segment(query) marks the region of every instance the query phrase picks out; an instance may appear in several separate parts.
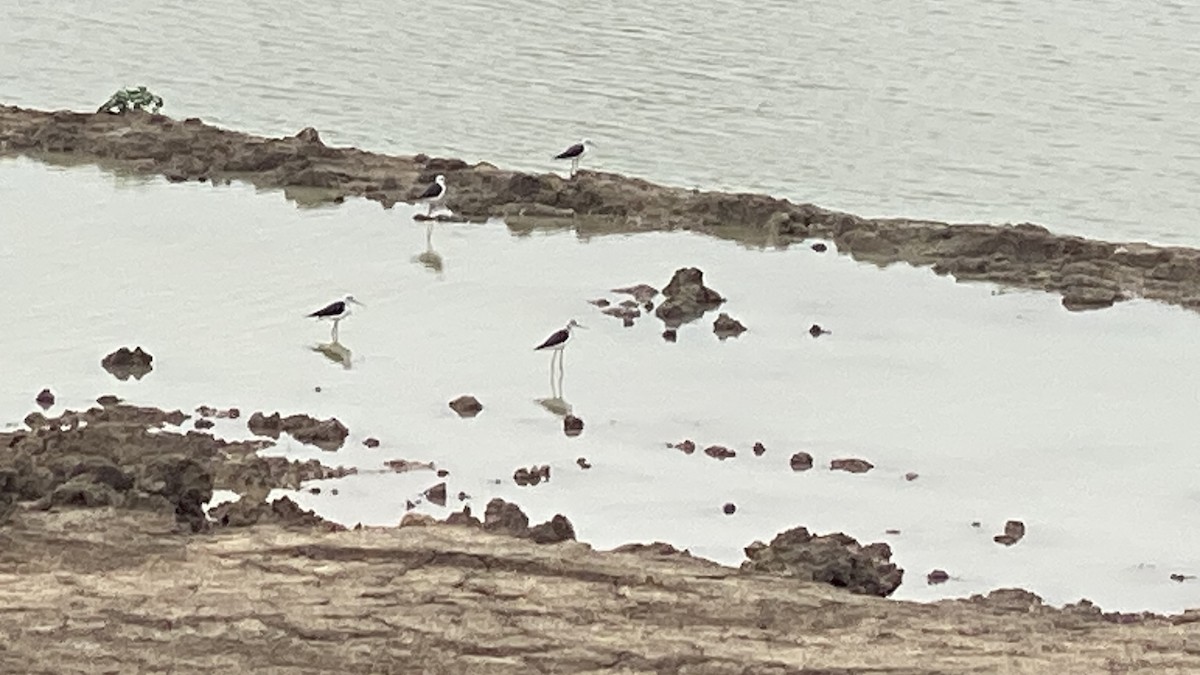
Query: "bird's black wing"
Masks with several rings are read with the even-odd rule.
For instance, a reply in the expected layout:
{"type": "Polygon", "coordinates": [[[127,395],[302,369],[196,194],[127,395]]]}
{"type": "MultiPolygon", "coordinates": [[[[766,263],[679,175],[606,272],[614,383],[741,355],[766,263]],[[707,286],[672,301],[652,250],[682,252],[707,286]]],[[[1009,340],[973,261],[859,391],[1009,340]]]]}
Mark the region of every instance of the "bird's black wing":
{"type": "Polygon", "coordinates": [[[315,318],[322,318],[341,314],[345,309],[346,302],[342,301],[336,301],[323,308],[312,313],[307,316],[315,318]]]}
{"type": "Polygon", "coordinates": [[[440,195],[443,189],[439,184],[433,183],[426,187],[426,188],[416,199],[427,199],[436,197],[440,195]]]}
{"type": "Polygon", "coordinates": [[[584,147],[582,143],[577,143],[566,149],[566,150],[554,157],[554,159],[571,159],[579,156],[584,152],[584,147]]]}
{"type": "Polygon", "coordinates": [[[535,347],[535,351],[554,347],[566,342],[569,336],[569,332],[565,329],[560,329],[553,334],[540,345],[535,347]]]}

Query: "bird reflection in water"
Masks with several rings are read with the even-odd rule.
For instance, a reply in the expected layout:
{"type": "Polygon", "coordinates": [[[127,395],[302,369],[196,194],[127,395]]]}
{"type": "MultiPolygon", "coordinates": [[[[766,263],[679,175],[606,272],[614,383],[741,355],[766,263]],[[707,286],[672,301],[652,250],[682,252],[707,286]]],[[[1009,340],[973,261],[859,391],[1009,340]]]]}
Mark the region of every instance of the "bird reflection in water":
{"type": "Polygon", "coordinates": [[[443,272],[444,264],[442,256],[433,249],[432,242],[432,237],[435,221],[429,220],[426,225],[426,250],[413,258],[413,262],[419,263],[429,270],[439,275],[443,272]]]}
{"type": "Polygon", "coordinates": [[[336,340],[328,343],[319,343],[311,348],[311,350],[321,354],[334,363],[340,365],[345,369],[350,370],[352,363],[352,351],[336,340]]]}
{"type": "Polygon", "coordinates": [[[552,368],[550,374],[551,395],[547,398],[536,399],[537,403],[549,412],[554,415],[561,418],[566,416],[572,412],[572,406],[565,399],[563,393],[563,387],[564,371],[560,369],[556,372],[552,368]]]}

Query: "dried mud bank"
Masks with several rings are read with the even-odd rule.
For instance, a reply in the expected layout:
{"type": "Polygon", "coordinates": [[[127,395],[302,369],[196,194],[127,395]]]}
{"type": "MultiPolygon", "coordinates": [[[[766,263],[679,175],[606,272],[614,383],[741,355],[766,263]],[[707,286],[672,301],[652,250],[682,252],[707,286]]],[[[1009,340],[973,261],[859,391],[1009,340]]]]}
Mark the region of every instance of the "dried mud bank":
{"type": "Polygon", "coordinates": [[[505,218],[510,228],[569,227],[588,234],[687,229],[758,245],[786,245],[809,238],[834,239],[840,252],[877,264],[900,262],[932,267],[938,274],[1059,293],[1069,309],[1103,308],[1125,299],[1142,297],[1193,308],[1200,307],[1200,250],[1135,243],[1115,243],[1055,234],[1037,225],[952,224],[898,219],[868,219],[763,195],[708,192],[663,186],[617,174],[583,171],[575,179],[503,170],[486,163],[471,165],[459,160],[423,156],[396,157],[325,145],[311,127],[290,138],[265,138],[212,127],[195,118],[181,121],[149,113],[93,114],[0,107],[0,154],[66,154],[148,174],[160,174],[173,181],[242,179],[264,187],[304,190],[305,198],[337,201],[349,196],[362,196],[388,205],[411,198],[415,188],[442,172],[451,186],[447,205],[465,219],[505,218]]]}
{"type": "Polygon", "coordinates": [[[177,534],[169,517],[148,512],[104,509],[20,512],[0,533],[0,606],[5,607],[0,671],[28,673],[209,672],[522,674],[559,673],[827,674],[1200,672],[1200,616],[1182,616],[1120,624],[1102,620],[1087,605],[1070,610],[1049,609],[1024,591],[998,591],[985,598],[920,605],[846,593],[828,586],[737,572],[660,547],[631,547],[631,552],[596,552],[575,541],[550,545],[453,526],[331,532],[258,525],[200,536],[177,534]]]}

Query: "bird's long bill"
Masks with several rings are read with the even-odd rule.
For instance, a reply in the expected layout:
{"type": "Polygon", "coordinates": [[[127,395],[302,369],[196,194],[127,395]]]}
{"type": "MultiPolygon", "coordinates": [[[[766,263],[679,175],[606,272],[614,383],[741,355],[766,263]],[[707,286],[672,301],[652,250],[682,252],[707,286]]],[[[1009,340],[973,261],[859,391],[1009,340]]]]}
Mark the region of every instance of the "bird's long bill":
{"type": "Polygon", "coordinates": [[[350,302],[357,305],[361,307],[365,307],[367,306],[356,299],[352,299],[350,302]]]}
{"type": "Polygon", "coordinates": [[[585,326],[577,323],[575,326],[576,328],[585,329],[589,329],[585,326]]]}

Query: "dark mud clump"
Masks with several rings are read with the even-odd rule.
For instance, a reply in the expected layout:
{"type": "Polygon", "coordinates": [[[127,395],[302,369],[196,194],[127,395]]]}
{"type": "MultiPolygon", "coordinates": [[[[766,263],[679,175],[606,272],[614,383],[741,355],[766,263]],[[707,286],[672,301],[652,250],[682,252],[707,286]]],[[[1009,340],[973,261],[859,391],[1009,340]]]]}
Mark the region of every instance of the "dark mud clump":
{"type": "Polygon", "coordinates": [[[950,575],[946,571],[939,569],[935,569],[928,573],[927,578],[927,585],[935,585],[944,583],[950,579],[950,575]]]}
{"type": "Polygon", "coordinates": [[[1012,546],[1021,540],[1026,535],[1026,529],[1023,522],[1015,520],[1008,520],[1005,525],[1004,532],[993,537],[994,542],[1007,546],[1012,546]]]}
{"type": "Polygon", "coordinates": [[[47,410],[54,405],[56,400],[54,394],[48,389],[44,389],[35,397],[35,401],[43,410],[47,410]]]}
{"type": "Polygon", "coordinates": [[[299,442],[312,445],[327,451],[334,451],[342,447],[350,431],[336,418],[321,420],[302,414],[291,415],[285,418],[276,412],[268,416],[256,411],[250,417],[247,423],[248,429],[256,435],[278,439],[281,433],[286,432],[299,442]]]}
{"type": "Polygon", "coordinates": [[[720,294],[704,285],[703,273],[699,268],[678,268],[667,286],[662,290],[665,300],[655,309],[655,314],[669,327],[676,327],[699,318],[706,312],[715,308],[726,301],[720,294]]]}
{"type": "Polygon", "coordinates": [[[691,454],[695,452],[696,448],[696,444],[692,440],[684,439],[686,440],[673,444],[668,444],[669,447],[679,450],[686,454],[691,454]]]}
{"type": "Polygon", "coordinates": [[[797,527],[778,534],[768,546],[757,541],[744,549],[748,559],[741,567],[744,571],[780,574],[833,585],[860,594],[887,597],[901,584],[904,571],[891,562],[891,549],[886,543],[876,543],[863,547],[857,540],[842,533],[818,536],[810,534],[805,527],[797,527]]]}
{"type": "Polygon", "coordinates": [[[745,326],[739,321],[733,318],[729,314],[722,312],[713,323],[713,331],[722,341],[730,337],[737,337],[747,330],[745,326]]]}
{"type": "Polygon", "coordinates": [[[551,467],[548,465],[535,465],[528,468],[519,468],[513,472],[513,481],[519,486],[535,486],[544,481],[549,483],[551,475],[551,467]]]}
{"type": "Polygon", "coordinates": [[[704,449],[704,454],[710,457],[721,460],[736,457],[736,452],[724,446],[716,445],[712,445],[704,449]]]}
{"type": "Polygon", "coordinates": [[[181,412],[117,404],[76,412],[70,410],[53,419],[29,416],[30,429],[0,433],[0,446],[7,449],[0,457],[0,504],[24,503],[41,508],[73,506],[82,507],[108,506],[166,511],[191,530],[198,531],[209,527],[203,508],[215,488],[236,491],[250,501],[261,501],[272,488],[297,487],[306,480],[344,475],[352,470],[326,468],[318,462],[293,462],[281,457],[261,457],[257,453],[265,444],[257,442],[227,442],[199,432],[181,433],[165,429],[167,425],[179,426],[188,417],[181,412]]]}
{"type": "Polygon", "coordinates": [[[101,364],[102,368],[120,380],[125,381],[132,377],[136,380],[140,380],[153,369],[153,357],[138,346],[133,350],[123,347],[109,354],[102,359],[101,364]]]}
{"type": "Polygon", "coordinates": [[[789,461],[791,469],[798,472],[806,471],[812,468],[814,463],[814,459],[811,454],[802,451],[793,454],[789,461]]]}
{"type": "Polygon", "coordinates": [[[569,437],[577,437],[582,434],[584,427],[584,423],[582,419],[577,417],[572,414],[566,414],[563,419],[564,434],[569,437]]]}
{"type": "Polygon", "coordinates": [[[855,458],[831,459],[830,466],[830,470],[843,471],[853,473],[865,473],[873,469],[874,465],[865,460],[855,458]]]}
{"type": "Polygon", "coordinates": [[[752,451],[755,456],[761,456],[766,453],[766,449],[762,442],[755,442],[752,448],[752,451]]]}
{"type": "Polygon", "coordinates": [[[483,407],[481,403],[473,396],[465,395],[457,398],[449,403],[449,407],[462,418],[472,418],[478,415],[482,411],[483,407]]]}

